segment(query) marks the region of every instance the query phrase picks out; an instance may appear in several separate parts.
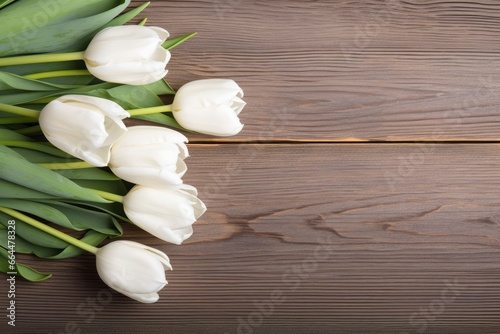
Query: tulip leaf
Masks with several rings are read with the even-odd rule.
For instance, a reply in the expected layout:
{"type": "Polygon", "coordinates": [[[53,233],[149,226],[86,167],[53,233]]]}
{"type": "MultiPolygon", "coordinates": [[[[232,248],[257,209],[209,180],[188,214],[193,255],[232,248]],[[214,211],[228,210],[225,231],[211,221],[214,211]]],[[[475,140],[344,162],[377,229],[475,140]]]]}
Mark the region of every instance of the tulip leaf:
{"type": "Polygon", "coordinates": [[[89,92],[88,95],[109,99],[119,104],[123,109],[134,109],[151,107],[164,105],[163,103],[157,95],[144,86],[120,85],[120,86],[107,89],[100,89],[89,92]]]}
{"type": "Polygon", "coordinates": [[[66,248],[69,244],[66,242],[45,232],[38,229],[22,221],[4,213],[0,211],[0,224],[7,226],[7,222],[10,220],[16,220],[16,235],[18,235],[25,240],[34,244],[50,248],[56,248],[61,249],[66,248]]]}
{"type": "MultiPolygon", "coordinates": [[[[74,169],[67,169],[55,170],[53,171],[71,180],[83,179],[107,181],[118,181],[121,179],[105,169],[96,167],[88,167],[90,168],[74,169]]],[[[81,160],[75,159],[70,159],[58,157],[42,152],[24,148],[10,148],[21,155],[30,162],[35,163],[62,163],[81,162],[81,160]]],[[[0,129],[0,142],[2,139],[2,129],[0,129]]],[[[6,130],[19,136],[23,136],[11,131],[6,130]]],[[[31,138],[25,137],[29,140],[31,138]]]]}
{"type": "Polygon", "coordinates": [[[161,95],[175,95],[175,90],[173,90],[171,86],[163,79],[162,79],[150,84],[145,85],[141,86],[148,89],[152,92],[158,96],[161,95]]]}
{"type": "MultiPolygon", "coordinates": [[[[85,253],[85,251],[75,246],[71,245],[67,247],[62,251],[55,255],[45,256],[41,256],[35,253],[37,256],[49,259],[62,259],[71,258],[85,253]]],[[[91,230],[86,233],[84,237],[80,239],[82,241],[93,246],[97,246],[108,237],[107,235],[91,230]]]]}
{"type": "Polygon", "coordinates": [[[79,206],[92,208],[110,214],[121,221],[131,223],[131,221],[127,218],[125,213],[123,209],[123,205],[120,203],[96,203],[84,202],[66,201],[67,203],[71,203],[79,205],[79,206]]]}
{"type": "Polygon", "coordinates": [[[109,202],[100,197],[90,190],[82,188],[72,181],[55,172],[31,163],[13,150],[3,145],[0,145],[0,156],[3,156],[0,160],[0,174],[3,179],[29,188],[55,196],[72,199],[100,202],[109,202]]]}
{"type": "Polygon", "coordinates": [[[20,75],[25,75],[44,72],[68,70],[86,69],[85,63],[81,61],[77,60],[78,61],[66,61],[46,63],[38,63],[18,65],[14,65],[2,67],[2,71],[3,70],[10,73],[14,73],[20,75]]]}
{"type": "Polygon", "coordinates": [[[55,170],[54,171],[61,175],[65,176],[65,177],[74,181],[77,180],[95,180],[100,182],[103,181],[118,181],[122,180],[115,175],[102,169],[95,167],[91,168],[79,169],[55,170]]]}
{"type": "Polygon", "coordinates": [[[16,199],[0,199],[0,206],[9,208],[31,214],[40,218],[43,220],[51,222],[61,226],[75,230],[85,230],[76,228],[72,223],[63,213],[56,209],[50,206],[32,201],[16,199]]]}
{"type": "Polygon", "coordinates": [[[162,44],[162,47],[168,50],[169,50],[179,45],[184,42],[193,37],[198,33],[196,32],[194,32],[186,35],[174,38],[168,39],[162,44]]]}
{"type": "Polygon", "coordinates": [[[0,206],[9,208],[39,217],[41,220],[50,222],[69,229],[80,231],[91,229],[110,236],[120,236],[123,232],[122,228],[113,217],[108,214],[87,209],[75,205],[53,201],[45,201],[39,202],[15,199],[0,199],[0,206]]]}
{"type": "Polygon", "coordinates": [[[25,141],[29,142],[34,140],[29,137],[25,136],[9,129],[1,128],[0,131],[0,141],[25,141]]]}
{"type": "MultiPolygon", "coordinates": [[[[32,206],[37,206],[42,210],[37,210],[36,208],[30,212],[28,208],[21,207],[16,210],[29,212],[55,224],[75,230],[80,231],[91,229],[109,236],[120,236],[123,232],[121,225],[113,217],[108,214],[80,207],[79,206],[67,203],[52,201],[40,201],[31,203],[32,206]],[[56,211],[59,215],[47,216],[49,215],[42,216],[43,210],[47,210],[46,208],[56,211]],[[67,224],[66,226],[62,224],[67,224]]],[[[27,201],[24,201],[26,206],[27,201]]],[[[0,206],[2,203],[0,200],[0,206]]]]}
{"type": "Polygon", "coordinates": [[[24,278],[29,281],[33,282],[37,282],[45,280],[51,277],[53,275],[43,273],[36,270],[26,265],[24,265],[16,261],[14,266],[16,270],[12,271],[9,267],[9,254],[7,250],[0,246],[0,272],[7,273],[14,272],[18,273],[16,275],[24,278]]]}
{"type": "Polygon", "coordinates": [[[58,197],[47,194],[46,193],[37,191],[27,187],[24,187],[15,183],[10,182],[2,179],[0,179],[0,198],[28,199],[57,199],[58,197]]]}
{"type": "Polygon", "coordinates": [[[0,71],[0,90],[6,90],[10,89],[24,91],[51,91],[63,89],[69,89],[78,88],[82,86],[80,85],[76,86],[72,85],[59,85],[20,76],[16,74],[5,72],[0,71]]]}
{"type": "Polygon", "coordinates": [[[193,132],[184,128],[172,117],[162,113],[159,113],[155,114],[136,116],[132,117],[134,118],[144,120],[155,123],[164,125],[178,129],[189,132],[193,132]]]}
{"type": "Polygon", "coordinates": [[[35,163],[65,163],[81,161],[82,160],[65,158],[53,155],[48,153],[26,148],[18,147],[9,147],[13,150],[21,155],[30,162],[35,163]]]}
{"type": "Polygon", "coordinates": [[[2,24],[0,28],[0,56],[54,52],[64,50],[71,50],[78,46],[78,42],[102,27],[123,11],[129,4],[131,0],[88,0],[84,1],[64,0],[53,1],[25,0],[16,2],[0,11],[0,20],[2,24]],[[40,15],[45,20],[44,24],[40,24],[40,15]]]}
{"type": "Polygon", "coordinates": [[[138,15],[146,8],[149,6],[150,2],[147,2],[115,18],[101,28],[101,30],[108,27],[115,26],[123,25],[127,23],[138,15]]]}
{"type": "Polygon", "coordinates": [[[53,92],[37,91],[39,92],[27,92],[4,95],[0,95],[0,103],[12,105],[16,105],[23,104],[38,100],[47,97],[56,96],[61,93],[51,91],[53,92]]]}
{"type": "MultiPolygon", "coordinates": [[[[15,244],[15,249],[16,253],[25,254],[31,254],[32,252],[33,247],[40,247],[42,246],[37,246],[30,243],[25,240],[18,235],[16,235],[15,244]]],[[[5,226],[1,225],[0,226],[0,246],[4,248],[8,249],[8,230],[5,226]]]]}
{"type": "MultiPolygon", "coordinates": [[[[16,236],[16,253],[25,254],[32,254],[40,258],[53,259],[64,259],[74,257],[83,254],[85,251],[77,247],[70,245],[63,249],[57,249],[40,246],[29,242],[18,236],[16,236]]],[[[89,230],[80,240],[93,246],[97,246],[110,236],[91,230],[89,230]]],[[[0,246],[7,249],[7,230],[0,230],[0,246]]]]}
{"type": "Polygon", "coordinates": [[[148,2],[140,6],[116,17],[104,25],[95,30],[95,31],[84,38],[81,39],[77,42],[73,44],[70,48],[63,50],[64,51],[80,51],[85,50],[92,39],[97,33],[105,28],[109,27],[122,25],[130,21],[144,10],[150,3],[148,2]]]}
{"type": "Polygon", "coordinates": [[[27,104],[42,99],[56,97],[69,94],[85,94],[86,92],[93,91],[97,89],[106,89],[118,86],[119,84],[106,82],[93,85],[83,86],[78,88],[66,90],[50,91],[28,92],[12,94],[4,95],[0,94],[0,103],[12,105],[27,104]]]}
{"type": "Polygon", "coordinates": [[[0,1],[0,9],[6,6],[15,1],[17,0],[2,0],[4,1],[0,1]]]}
{"type": "Polygon", "coordinates": [[[106,181],[102,180],[82,179],[74,179],[73,181],[82,187],[86,188],[99,190],[119,195],[124,195],[127,193],[127,189],[121,180],[116,180],[106,181]]]}

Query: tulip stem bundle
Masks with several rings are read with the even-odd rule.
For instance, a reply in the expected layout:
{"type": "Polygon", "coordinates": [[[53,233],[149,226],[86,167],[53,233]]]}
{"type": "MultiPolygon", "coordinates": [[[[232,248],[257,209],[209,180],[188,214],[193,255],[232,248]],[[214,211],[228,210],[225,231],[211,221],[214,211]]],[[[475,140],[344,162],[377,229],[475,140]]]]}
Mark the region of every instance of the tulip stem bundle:
{"type": "Polygon", "coordinates": [[[26,223],[38,229],[62,240],[67,242],[72,245],[94,254],[96,254],[99,248],[97,248],[58,230],[42,223],[15,210],[4,207],[0,207],[0,211],[5,213],[26,223]]]}
{"type": "Polygon", "coordinates": [[[80,52],[60,53],[54,53],[40,54],[34,55],[20,56],[0,58],[0,66],[24,65],[28,64],[41,63],[46,63],[66,61],[79,60],[83,59],[84,52],[80,52]]]}

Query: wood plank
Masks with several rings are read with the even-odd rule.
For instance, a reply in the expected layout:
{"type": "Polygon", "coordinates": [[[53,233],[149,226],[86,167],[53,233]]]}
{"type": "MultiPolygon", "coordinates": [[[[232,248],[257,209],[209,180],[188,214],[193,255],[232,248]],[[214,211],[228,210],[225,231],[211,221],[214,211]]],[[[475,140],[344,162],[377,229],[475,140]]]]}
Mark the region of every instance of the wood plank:
{"type": "MultiPolygon", "coordinates": [[[[195,226],[195,235],[183,246],[167,245],[130,226],[125,233],[128,238],[157,247],[168,252],[175,270],[168,274],[169,286],[162,290],[160,301],[152,305],[139,304],[108,290],[96,275],[92,256],[84,256],[68,261],[30,262],[55,274],[46,282],[35,284],[17,280],[18,333],[55,333],[72,332],[92,333],[353,333],[498,333],[500,329],[500,223],[499,212],[500,184],[500,144],[439,145],[395,144],[215,145],[191,145],[186,182],[196,185],[210,209],[195,226]]],[[[6,281],[1,280],[0,291],[6,291],[6,281]]]]}
{"type": "Polygon", "coordinates": [[[437,132],[442,140],[499,140],[498,131],[500,96],[497,92],[500,85],[500,60],[497,55],[500,50],[500,3],[494,0],[470,1],[335,0],[305,1],[278,0],[272,1],[224,0],[168,1],[154,1],[144,13],[149,19],[148,24],[165,27],[175,36],[194,31],[200,32],[196,38],[174,50],[167,79],[176,87],[195,79],[218,77],[234,78],[244,89],[248,105],[241,117],[246,126],[239,136],[228,138],[192,136],[194,141],[363,141],[369,140],[382,141],[434,140],[437,132]]]}

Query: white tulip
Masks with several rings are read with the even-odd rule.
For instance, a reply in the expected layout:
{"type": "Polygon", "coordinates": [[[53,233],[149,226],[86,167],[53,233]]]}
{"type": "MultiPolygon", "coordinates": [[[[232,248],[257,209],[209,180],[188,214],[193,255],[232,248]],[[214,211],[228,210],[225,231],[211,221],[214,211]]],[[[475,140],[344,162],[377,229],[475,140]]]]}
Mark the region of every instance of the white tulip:
{"type": "Polygon", "coordinates": [[[166,268],[172,270],[169,260],[166,254],[156,249],[141,244],[136,242],[119,240],[112,242],[99,249],[96,254],[96,265],[98,273],[102,280],[109,286],[115,290],[131,298],[144,303],[155,303],[159,298],[158,292],[167,284],[165,273],[166,268]]]}
{"type": "Polygon", "coordinates": [[[182,185],[158,188],[139,185],[134,186],[125,197],[123,203],[124,209],[127,216],[133,223],[144,230],[161,239],[178,245],[191,236],[193,232],[192,225],[206,210],[206,206],[201,200],[197,198],[197,192],[195,188],[189,185],[181,184],[182,185]]]}
{"type": "Polygon", "coordinates": [[[153,186],[168,186],[174,184],[182,184],[181,178],[187,170],[186,165],[183,160],[188,156],[188,150],[185,144],[188,140],[185,136],[178,132],[167,128],[151,126],[134,126],[128,128],[127,133],[112,146],[109,166],[115,175],[127,181],[138,184],[153,186]]]}
{"type": "Polygon", "coordinates": [[[96,77],[104,81],[134,85],[142,85],[155,82],[163,78],[167,73],[166,66],[171,56],[170,52],[162,47],[162,45],[170,34],[164,29],[159,27],[150,27],[135,25],[126,25],[106,28],[99,32],[92,40],[86,50],[83,57],[88,70],[96,77]]]}
{"type": "Polygon", "coordinates": [[[207,134],[219,136],[231,136],[240,132],[243,127],[238,117],[238,115],[246,104],[241,98],[243,97],[243,90],[237,85],[235,81],[226,79],[204,79],[190,82],[181,87],[175,96],[172,107],[173,115],[179,124],[185,128],[194,131],[207,134]]]}
{"type": "Polygon", "coordinates": [[[111,146],[124,135],[127,130],[122,120],[130,116],[127,112],[116,103],[106,99],[96,97],[80,95],[65,95],[54,100],[47,104],[40,113],[39,124],[48,141],[63,151],[81,159],[95,166],[106,166],[109,162],[111,146]]]}

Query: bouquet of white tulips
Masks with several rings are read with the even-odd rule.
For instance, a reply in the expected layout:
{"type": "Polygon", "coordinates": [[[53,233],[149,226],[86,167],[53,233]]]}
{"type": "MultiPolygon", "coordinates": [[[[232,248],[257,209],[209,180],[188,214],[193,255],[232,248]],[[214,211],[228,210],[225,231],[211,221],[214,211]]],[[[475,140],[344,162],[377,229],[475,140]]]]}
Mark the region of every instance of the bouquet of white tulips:
{"type": "Polygon", "coordinates": [[[145,19],[137,25],[124,25],[139,14],[148,3],[120,15],[131,0],[92,0],[83,2],[70,0],[0,0],[0,114],[0,271],[21,276],[31,281],[41,281],[51,276],[19,263],[15,255],[23,253],[47,259],[62,259],[77,256],[87,251],[96,255],[97,272],[104,282],[117,291],[140,302],[149,303],[159,300],[158,292],[166,285],[165,269],[172,269],[168,256],[159,250],[132,241],[120,240],[101,245],[106,239],[120,237],[124,234],[120,223],[131,223],[167,242],[179,245],[193,234],[193,224],[207,209],[199,198],[195,187],[183,183],[182,178],[187,169],[185,159],[189,156],[186,136],[170,128],[221,136],[230,136],[239,133],[243,127],[238,117],[245,104],[242,90],[234,81],[227,79],[205,79],[187,83],[176,92],[164,80],[171,55],[170,50],[195,35],[191,34],[170,39],[167,31],[160,27],[145,26],[145,19]],[[136,118],[159,124],[155,126],[126,126],[124,120],[128,118],[136,118]],[[172,105],[164,105],[162,95],[174,95],[172,105]],[[79,232],[78,237],[61,232],[58,226],[79,232]]]}

